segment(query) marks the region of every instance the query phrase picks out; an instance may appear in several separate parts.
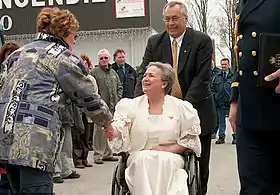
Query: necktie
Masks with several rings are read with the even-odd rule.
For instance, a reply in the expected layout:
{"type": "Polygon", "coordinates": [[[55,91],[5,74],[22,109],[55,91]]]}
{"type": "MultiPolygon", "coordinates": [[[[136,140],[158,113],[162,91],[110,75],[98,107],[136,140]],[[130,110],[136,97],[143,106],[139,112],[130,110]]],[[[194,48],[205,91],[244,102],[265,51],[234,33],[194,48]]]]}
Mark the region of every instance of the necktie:
{"type": "Polygon", "coordinates": [[[181,88],[179,83],[178,74],[178,44],[176,40],[174,39],[172,42],[172,50],[173,64],[173,68],[175,73],[175,77],[174,84],[172,88],[171,95],[173,96],[181,99],[183,95],[182,94],[181,88]]]}
{"type": "Polygon", "coordinates": [[[225,70],[223,73],[223,80],[226,81],[227,80],[227,76],[225,70]]]}

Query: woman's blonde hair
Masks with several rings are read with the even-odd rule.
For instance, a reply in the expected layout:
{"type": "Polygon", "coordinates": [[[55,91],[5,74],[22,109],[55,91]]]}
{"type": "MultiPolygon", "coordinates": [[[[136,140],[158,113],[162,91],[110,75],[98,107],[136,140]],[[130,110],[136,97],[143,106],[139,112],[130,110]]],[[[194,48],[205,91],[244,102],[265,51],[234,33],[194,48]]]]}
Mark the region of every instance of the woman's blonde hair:
{"type": "Polygon", "coordinates": [[[37,32],[45,33],[48,34],[59,37],[60,38],[66,38],[69,34],[69,33],[77,31],[79,28],[79,23],[74,15],[68,10],[64,9],[60,9],[56,7],[46,7],[41,10],[37,17],[37,32]]]}

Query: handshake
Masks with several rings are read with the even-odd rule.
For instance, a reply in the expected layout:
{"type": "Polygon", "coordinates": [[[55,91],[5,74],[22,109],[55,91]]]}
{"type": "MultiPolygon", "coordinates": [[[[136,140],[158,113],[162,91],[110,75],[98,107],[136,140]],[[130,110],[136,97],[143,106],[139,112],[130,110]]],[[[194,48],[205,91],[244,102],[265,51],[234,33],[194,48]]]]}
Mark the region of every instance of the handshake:
{"type": "Polygon", "coordinates": [[[109,125],[105,128],[104,127],[105,133],[105,135],[107,139],[109,139],[110,142],[113,138],[114,136],[114,129],[112,125],[111,124],[109,125]]]}

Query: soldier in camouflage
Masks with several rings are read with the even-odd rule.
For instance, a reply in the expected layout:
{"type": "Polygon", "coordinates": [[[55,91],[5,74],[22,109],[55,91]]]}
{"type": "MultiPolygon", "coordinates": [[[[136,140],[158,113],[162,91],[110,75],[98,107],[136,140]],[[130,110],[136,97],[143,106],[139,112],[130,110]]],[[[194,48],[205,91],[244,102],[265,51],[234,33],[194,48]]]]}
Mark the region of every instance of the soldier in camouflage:
{"type": "Polygon", "coordinates": [[[107,105],[94,91],[92,83],[86,76],[87,72],[83,60],[71,52],[73,46],[75,42],[75,34],[79,27],[79,24],[75,17],[70,11],[57,8],[45,8],[37,15],[37,27],[38,35],[36,40],[31,43],[24,46],[14,52],[2,64],[4,72],[1,80],[0,99],[0,161],[5,164],[8,177],[14,194],[49,194],[53,193],[53,184],[52,175],[55,165],[62,138],[61,130],[61,123],[58,112],[60,105],[68,103],[70,100],[79,107],[97,124],[103,127],[107,132],[111,132],[112,128],[110,124],[112,117],[107,105]]]}

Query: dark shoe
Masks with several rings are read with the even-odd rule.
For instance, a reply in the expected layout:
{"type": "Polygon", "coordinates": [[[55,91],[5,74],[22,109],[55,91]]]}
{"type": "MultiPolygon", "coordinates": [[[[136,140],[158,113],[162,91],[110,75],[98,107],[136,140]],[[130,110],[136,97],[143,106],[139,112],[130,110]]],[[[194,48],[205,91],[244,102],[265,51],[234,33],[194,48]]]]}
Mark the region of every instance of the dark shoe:
{"type": "Polygon", "coordinates": [[[79,175],[76,171],[72,171],[72,173],[68,176],[63,179],[76,179],[80,178],[80,173],[79,175]]]}
{"type": "Polygon", "coordinates": [[[82,162],[83,161],[77,161],[75,167],[80,169],[84,169],[85,167],[82,162]]]}
{"type": "Polygon", "coordinates": [[[97,159],[93,161],[95,162],[93,163],[98,164],[104,164],[103,160],[101,159],[97,159]]]}
{"type": "Polygon", "coordinates": [[[93,165],[91,164],[89,164],[87,160],[83,160],[82,162],[85,167],[93,167],[93,165]]]}
{"type": "Polygon", "coordinates": [[[64,181],[62,177],[60,176],[56,177],[53,178],[53,183],[63,183],[64,181]]]}
{"type": "Polygon", "coordinates": [[[235,134],[231,135],[233,136],[232,144],[236,144],[236,138],[235,134]]]}
{"type": "Polygon", "coordinates": [[[225,139],[224,138],[220,138],[214,143],[217,144],[224,144],[225,143],[225,139]]]}
{"type": "Polygon", "coordinates": [[[211,138],[212,139],[216,139],[216,133],[212,133],[211,138]]]}
{"type": "Polygon", "coordinates": [[[93,151],[93,147],[91,146],[89,146],[89,151],[93,151]]]}
{"type": "Polygon", "coordinates": [[[120,160],[118,158],[111,156],[107,156],[109,157],[103,157],[102,160],[105,161],[110,161],[114,162],[120,160]]]}

